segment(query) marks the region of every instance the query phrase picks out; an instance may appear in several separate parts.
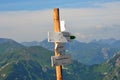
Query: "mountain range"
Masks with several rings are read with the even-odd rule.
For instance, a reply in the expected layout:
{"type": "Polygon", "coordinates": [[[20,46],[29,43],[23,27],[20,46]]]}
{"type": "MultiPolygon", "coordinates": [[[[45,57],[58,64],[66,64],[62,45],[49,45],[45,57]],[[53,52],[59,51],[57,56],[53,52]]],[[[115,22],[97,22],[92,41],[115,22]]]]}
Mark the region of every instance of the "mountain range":
{"type": "MultiPolygon", "coordinates": [[[[16,42],[16,41],[10,39],[6,39],[0,38],[0,80],[55,80],[56,78],[55,71],[55,67],[51,67],[51,63],[50,59],[54,54],[54,52],[43,47],[39,46],[31,46],[27,47],[21,44],[16,42]]],[[[120,80],[120,52],[118,51],[110,58],[112,59],[108,59],[107,62],[105,62],[101,64],[87,65],[80,63],[81,62],[77,60],[73,60],[73,63],[69,65],[63,66],[63,80],[120,80]]],[[[70,44],[66,45],[69,46],[69,45],[70,44]]]]}
{"type": "MultiPolygon", "coordinates": [[[[66,43],[66,54],[71,54],[75,60],[76,60],[84,64],[90,65],[95,64],[100,64],[104,62],[113,57],[116,53],[117,52],[120,50],[120,40],[116,40],[111,38],[112,39],[103,39],[96,41],[98,40],[94,40],[88,43],[82,42],[80,42],[76,40],[74,40],[70,43],[66,43]]],[[[27,42],[21,43],[25,46],[33,46],[38,45],[36,46],[41,46],[52,51],[54,51],[54,43],[47,42],[49,41],[46,39],[41,42],[37,42],[35,41],[31,42],[27,42]]]]}

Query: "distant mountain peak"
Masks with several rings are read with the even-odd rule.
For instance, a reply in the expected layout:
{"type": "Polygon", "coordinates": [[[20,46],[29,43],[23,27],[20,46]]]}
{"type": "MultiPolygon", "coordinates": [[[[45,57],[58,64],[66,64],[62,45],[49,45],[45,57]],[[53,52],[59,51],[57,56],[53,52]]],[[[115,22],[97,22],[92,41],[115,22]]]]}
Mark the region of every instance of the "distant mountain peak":
{"type": "Polygon", "coordinates": [[[12,39],[4,38],[0,38],[0,43],[3,43],[12,41],[12,39]]]}
{"type": "Polygon", "coordinates": [[[8,52],[12,52],[17,49],[23,48],[24,46],[17,42],[11,39],[4,38],[0,38],[0,55],[5,53],[8,52]]]}

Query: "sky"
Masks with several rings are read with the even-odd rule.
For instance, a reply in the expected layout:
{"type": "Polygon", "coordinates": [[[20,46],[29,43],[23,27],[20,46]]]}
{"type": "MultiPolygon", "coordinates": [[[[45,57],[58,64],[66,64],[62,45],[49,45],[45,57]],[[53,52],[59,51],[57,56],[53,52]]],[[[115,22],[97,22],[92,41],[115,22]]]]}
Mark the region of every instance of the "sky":
{"type": "Polygon", "coordinates": [[[120,40],[120,0],[68,0],[58,0],[60,1],[54,0],[48,0],[50,1],[42,0],[0,0],[0,38],[9,38],[15,40],[19,42],[24,42],[24,41],[28,42],[33,41],[41,41],[47,38],[47,33],[50,31],[54,31],[53,10],[55,8],[59,8],[60,10],[60,16],[61,20],[64,20],[66,24],[66,31],[68,31],[75,35],[77,40],[82,41],[88,42],[95,39],[97,40],[102,39],[114,38],[120,40]]]}

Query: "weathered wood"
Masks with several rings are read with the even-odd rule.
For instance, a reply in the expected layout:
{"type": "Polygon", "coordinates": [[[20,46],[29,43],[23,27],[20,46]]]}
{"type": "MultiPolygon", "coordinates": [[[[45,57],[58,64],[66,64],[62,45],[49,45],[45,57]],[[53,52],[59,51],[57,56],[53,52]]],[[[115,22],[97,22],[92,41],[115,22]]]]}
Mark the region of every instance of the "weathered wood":
{"type": "MultiPolygon", "coordinates": [[[[54,31],[57,32],[61,32],[60,25],[59,11],[59,8],[55,8],[54,11],[54,31]]],[[[56,74],[57,80],[63,80],[62,73],[62,66],[56,66],[56,74]]],[[[60,55],[62,54],[58,53],[58,49],[55,49],[55,56],[62,56],[60,55]]],[[[59,42],[55,42],[55,45],[59,45],[59,42]]]]}

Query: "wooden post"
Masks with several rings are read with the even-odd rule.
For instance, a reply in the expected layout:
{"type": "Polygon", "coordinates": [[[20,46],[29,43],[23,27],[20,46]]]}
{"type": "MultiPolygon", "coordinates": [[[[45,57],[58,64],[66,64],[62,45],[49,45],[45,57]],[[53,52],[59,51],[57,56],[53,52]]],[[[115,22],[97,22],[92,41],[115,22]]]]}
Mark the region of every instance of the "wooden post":
{"type": "MultiPolygon", "coordinates": [[[[59,8],[55,8],[54,11],[54,31],[57,32],[61,32],[60,25],[59,11],[59,8]]],[[[62,73],[62,66],[56,66],[56,74],[57,80],[63,80],[62,73]]],[[[58,50],[56,48],[55,50],[55,56],[60,56],[62,54],[58,53],[58,50]]],[[[55,42],[55,45],[59,45],[59,42],[55,42]]]]}

